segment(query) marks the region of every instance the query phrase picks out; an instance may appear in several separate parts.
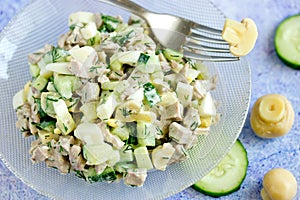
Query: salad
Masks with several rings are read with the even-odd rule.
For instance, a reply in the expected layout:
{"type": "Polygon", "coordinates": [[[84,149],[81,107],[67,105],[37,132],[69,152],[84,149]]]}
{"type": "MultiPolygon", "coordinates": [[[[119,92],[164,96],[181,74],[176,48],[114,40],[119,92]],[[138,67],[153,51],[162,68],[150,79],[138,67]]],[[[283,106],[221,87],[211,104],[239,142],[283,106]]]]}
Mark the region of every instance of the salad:
{"type": "Polygon", "coordinates": [[[123,179],[124,183],[131,186],[143,186],[148,170],[165,170],[168,165],[186,160],[190,149],[197,144],[198,136],[209,134],[210,126],[218,122],[221,114],[217,113],[216,102],[210,93],[216,86],[216,76],[210,77],[207,68],[201,63],[186,58],[180,53],[167,48],[159,48],[149,35],[149,31],[144,21],[133,15],[126,24],[120,16],[115,17],[102,14],[86,12],[79,12],[69,15],[69,31],[59,37],[57,46],[47,44],[41,49],[28,55],[30,73],[32,77],[20,91],[16,93],[13,99],[13,105],[18,119],[16,125],[25,136],[35,136],[30,149],[32,163],[45,162],[48,167],[57,168],[62,174],[73,173],[90,182],[112,182],[123,179]]]}

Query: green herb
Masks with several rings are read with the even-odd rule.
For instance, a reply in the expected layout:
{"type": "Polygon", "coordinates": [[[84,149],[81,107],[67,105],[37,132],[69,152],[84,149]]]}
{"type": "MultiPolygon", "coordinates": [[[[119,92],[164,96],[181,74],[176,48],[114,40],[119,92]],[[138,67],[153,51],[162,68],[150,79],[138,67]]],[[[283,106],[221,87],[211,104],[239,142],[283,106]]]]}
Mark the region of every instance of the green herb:
{"type": "Polygon", "coordinates": [[[163,131],[157,126],[156,125],[156,130],[158,135],[163,135],[163,131]]]}
{"type": "Polygon", "coordinates": [[[161,54],[163,51],[161,49],[157,49],[155,52],[156,55],[161,54]]]}
{"type": "Polygon", "coordinates": [[[75,29],[76,25],[77,24],[73,24],[69,26],[69,29],[73,31],[75,29]]]}
{"type": "Polygon", "coordinates": [[[189,97],[189,95],[184,95],[184,99],[187,101],[189,97]]]}
{"type": "Polygon", "coordinates": [[[144,126],[144,135],[146,136],[150,135],[150,131],[147,132],[147,128],[148,128],[146,124],[144,126]]]}
{"type": "Polygon", "coordinates": [[[123,116],[126,117],[132,114],[132,111],[129,109],[125,107],[119,109],[121,110],[123,116]]]}
{"type": "Polygon", "coordinates": [[[67,107],[69,109],[76,105],[79,101],[79,98],[71,99],[73,98],[69,99],[70,103],[73,103],[67,107]]]}
{"type": "Polygon", "coordinates": [[[97,38],[93,37],[89,39],[88,42],[89,45],[92,46],[96,43],[96,39],[97,38]]]}
{"type": "Polygon", "coordinates": [[[124,45],[131,37],[131,33],[135,32],[132,30],[130,31],[125,35],[117,35],[111,39],[113,40],[113,41],[117,43],[121,46],[125,46],[124,45]]]}
{"type": "Polygon", "coordinates": [[[51,55],[52,59],[52,61],[53,63],[58,62],[62,62],[66,61],[65,59],[68,55],[69,57],[69,52],[63,49],[58,47],[54,47],[49,53],[51,55]]]}
{"type": "Polygon", "coordinates": [[[123,153],[126,153],[124,152],[131,150],[129,151],[133,150],[133,147],[129,145],[128,144],[125,148],[124,150],[123,148],[123,153]]]}
{"type": "Polygon", "coordinates": [[[97,74],[97,69],[100,69],[104,67],[102,66],[91,66],[89,70],[89,72],[96,72],[97,74]]]}
{"type": "Polygon", "coordinates": [[[150,57],[150,56],[144,53],[141,53],[138,59],[138,64],[146,64],[148,61],[150,57]]]}
{"type": "Polygon", "coordinates": [[[73,24],[69,26],[69,29],[73,31],[74,30],[76,26],[80,28],[83,28],[83,26],[80,26],[76,24],[73,24]]]}
{"type": "Polygon", "coordinates": [[[192,131],[196,130],[196,129],[199,125],[199,123],[195,121],[190,125],[190,127],[192,131]]]}
{"type": "Polygon", "coordinates": [[[46,98],[47,101],[58,102],[59,99],[63,99],[61,97],[57,98],[53,98],[53,96],[51,96],[47,95],[46,98]]]}
{"type": "Polygon", "coordinates": [[[83,172],[84,171],[76,170],[75,169],[76,174],[74,174],[78,177],[86,180],[86,178],[83,172]]]}
{"type": "Polygon", "coordinates": [[[141,23],[141,20],[139,19],[137,20],[131,20],[131,24],[136,24],[141,23]]]}
{"type": "Polygon", "coordinates": [[[30,130],[31,129],[27,128],[22,127],[21,130],[21,132],[29,132],[30,130]]]}
{"type": "Polygon", "coordinates": [[[192,60],[189,58],[187,58],[183,57],[184,61],[190,65],[193,69],[198,70],[196,66],[196,63],[192,60]]]}
{"type": "Polygon", "coordinates": [[[149,42],[147,42],[143,44],[146,45],[144,46],[151,47],[151,43],[149,42]]]}
{"type": "Polygon", "coordinates": [[[171,85],[171,80],[168,80],[167,82],[170,87],[171,85]]]}
{"type": "Polygon", "coordinates": [[[64,151],[64,148],[60,145],[59,153],[60,151],[60,153],[64,151]]]}
{"type": "Polygon", "coordinates": [[[132,76],[131,78],[134,80],[136,80],[142,77],[136,76],[132,76]]]}
{"type": "Polygon", "coordinates": [[[52,145],[50,141],[47,143],[47,147],[49,148],[52,148],[52,145]]]}
{"type": "Polygon", "coordinates": [[[117,18],[110,16],[106,15],[102,15],[101,18],[103,22],[103,23],[98,30],[100,32],[107,32],[109,33],[115,31],[117,27],[120,22],[117,18]]]}
{"type": "Polygon", "coordinates": [[[66,133],[68,131],[68,127],[63,123],[63,127],[66,133]]]}
{"type": "Polygon", "coordinates": [[[119,73],[115,71],[116,72],[114,72],[117,76],[122,77],[122,74],[119,73]]]}
{"type": "Polygon", "coordinates": [[[188,156],[188,155],[185,148],[182,146],[181,145],[181,150],[184,155],[184,156],[188,156]]]}

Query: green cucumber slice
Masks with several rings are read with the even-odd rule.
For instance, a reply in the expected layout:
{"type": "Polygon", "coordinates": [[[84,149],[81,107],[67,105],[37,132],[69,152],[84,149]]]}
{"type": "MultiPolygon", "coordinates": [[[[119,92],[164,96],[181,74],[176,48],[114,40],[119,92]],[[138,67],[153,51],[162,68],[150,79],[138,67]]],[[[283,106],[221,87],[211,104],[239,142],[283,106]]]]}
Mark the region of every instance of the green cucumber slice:
{"type": "Polygon", "coordinates": [[[297,14],[286,18],[278,25],[276,29],[274,41],[275,45],[275,49],[278,56],[286,65],[295,69],[300,69],[300,14],[297,14]]]}
{"type": "Polygon", "coordinates": [[[196,190],[204,194],[214,197],[218,197],[230,194],[240,189],[240,187],[244,180],[245,179],[248,165],[247,153],[241,142],[237,140],[232,148],[220,163],[208,174],[200,180],[195,183],[192,187],[196,190]]]}

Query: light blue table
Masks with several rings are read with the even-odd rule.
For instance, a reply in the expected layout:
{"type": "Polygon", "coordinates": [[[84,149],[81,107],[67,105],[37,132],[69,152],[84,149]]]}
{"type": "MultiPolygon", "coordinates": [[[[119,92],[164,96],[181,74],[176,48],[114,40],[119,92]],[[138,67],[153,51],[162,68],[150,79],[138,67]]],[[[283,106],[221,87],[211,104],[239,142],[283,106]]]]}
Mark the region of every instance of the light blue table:
{"type": "MultiPolygon", "coordinates": [[[[300,181],[300,95],[299,89],[300,83],[300,71],[290,69],[283,64],[277,57],[274,48],[273,41],[274,31],[278,23],[284,18],[293,14],[300,13],[300,5],[299,0],[290,0],[286,1],[274,0],[210,0],[219,8],[224,12],[227,17],[234,19],[239,20],[245,17],[252,17],[258,26],[259,36],[256,47],[248,57],[252,72],[252,90],[251,107],[258,97],[270,93],[279,93],[284,95],[292,102],[295,112],[295,123],[289,134],[281,138],[269,140],[261,139],[255,136],[251,129],[248,116],[245,125],[239,138],[241,140],[248,152],[249,166],[246,178],[240,190],[228,196],[223,197],[219,199],[260,199],[260,191],[262,187],[262,179],[265,173],[269,170],[276,167],[282,167],[290,170],[295,176],[298,182],[298,189],[300,181]]],[[[0,161],[0,199],[6,200],[27,199],[37,199],[42,200],[47,198],[25,185],[9,171],[2,161],[0,161]]],[[[0,31],[4,28],[10,19],[19,12],[30,0],[1,0],[0,5],[0,31]]],[[[187,188],[181,192],[168,198],[168,200],[179,199],[213,199],[197,192],[191,188],[187,188]]],[[[298,192],[296,199],[300,199],[300,192],[298,192]]]]}

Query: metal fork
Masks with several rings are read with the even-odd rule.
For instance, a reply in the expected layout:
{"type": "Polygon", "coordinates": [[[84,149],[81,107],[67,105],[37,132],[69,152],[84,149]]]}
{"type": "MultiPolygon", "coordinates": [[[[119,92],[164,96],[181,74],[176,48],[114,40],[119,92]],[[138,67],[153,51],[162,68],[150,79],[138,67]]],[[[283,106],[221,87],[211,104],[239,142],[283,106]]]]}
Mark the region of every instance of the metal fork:
{"type": "Polygon", "coordinates": [[[150,26],[151,34],[154,38],[154,40],[164,47],[183,52],[184,57],[204,61],[219,61],[217,62],[234,61],[239,60],[239,57],[233,56],[230,52],[228,43],[221,38],[222,30],[220,30],[196,23],[190,20],[167,14],[161,14],[152,12],[129,0],[97,0],[126,10],[144,19],[148,24],[150,26]]]}

